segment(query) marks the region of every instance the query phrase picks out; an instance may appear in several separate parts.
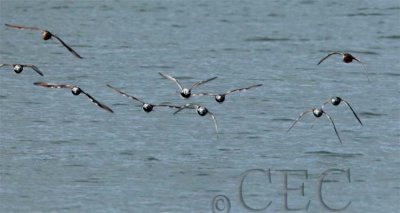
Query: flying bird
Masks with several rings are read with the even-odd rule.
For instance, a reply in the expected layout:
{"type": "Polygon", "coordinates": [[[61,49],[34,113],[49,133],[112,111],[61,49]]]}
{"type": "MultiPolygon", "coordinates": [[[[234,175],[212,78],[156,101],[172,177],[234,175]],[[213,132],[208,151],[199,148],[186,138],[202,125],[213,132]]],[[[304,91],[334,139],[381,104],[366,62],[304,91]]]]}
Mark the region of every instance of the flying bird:
{"type": "Polygon", "coordinates": [[[113,113],[113,110],[107,106],[99,102],[92,97],[92,96],[85,92],[80,88],[76,86],[67,84],[58,84],[42,82],[35,82],[34,85],[39,86],[50,88],[63,88],[70,89],[73,95],[74,94],[76,96],[80,94],[81,93],[85,94],[95,105],[109,112],[113,113]]]}
{"type": "Polygon", "coordinates": [[[234,92],[239,92],[248,90],[255,87],[259,87],[263,85],[262,84],[258,84],[256,85],[252,85],[248,87],[243,88],[239,88],[227,91],[228,92],[218,94],[208,93],[203,93],[191,94],[194,96],[214,96],[215,100],[219,103],[220,103],[224,102],[226,95],[230,94],[234,92]]]}
{"type": "Polygon", "coordinates": [[[324,60],[333,55],[341,55],[342,57],[342,61],[345,63],[350,63],[354,60],[360,63],[363,67],[367,77],[368,81],[369,81],[368,73],[366,67],[365,63],[360,61],[360,60],[356,58],[349,53],[341,52],[332,52],[330,53],[319,61],[317,65],[321,64],[324,60]]]}
{"type": "Polygon", "coordinates": [[[299,117],[298,117],[287,131],[288,132],[292,129],[299,120],[306,114],[310,112],[312,112],[315,117],[318,118],[324,115],[330,120],[333,126],[335,132],[341,144],[342,144],[342,141],[337,130],[333,120],[322,108],[314,108],[307,110],[301,113],[299,117]]]}
{"type": "Polygon", "coordinates": [[[42,29],[35,27],[31,27],[21,26],[17,25],[5,24],[5,26],[16,29],[24,30],[26,29],[30,30],[34,30],[41,31],[41,38],[44,40],[48,40],[54,37],[57,40],[66,48],[75,56],[78,58],[82,59],[82,57],[74,50],[69,46],[59,37],[52,33],[47,30],[42,29]]]}
{"type": "Polygon", "coordinates": [[[169,75],[165,74],[160,72],[159,74],[163,77],[172,81],[175,82],[180,90],[180,94],[182,98],[187,99],[192,95],[192,94],[191,90],[203,84],[213,80],[217,78],[218,77],[214,77],[206,80],[200,81],[194,84],[189,88],[184,88],[177,79],[174,78],[169,75]]]}
{"type": "Polygon", "coordinates": [[[363,125],[360,119],[349,103],[345,100],[341,99],[343,98],[337,97],[332,97],[332,98],[326,101],[322,104],[322,110],[326,104],[330,102],[332,105],[337,106],[341,103],[343,102],[349,107],[353,114],[361,125],[363,126],[363,125]]]}
{"type": "Polygon", "coordinates": [[[22,72],[24,67],[28,67],[32,69],[40,75],[43,76],[43,74],[39,69],[39,68],[34,65],[17,64],[0,64],[0,67],[6,66],[10,66],[14,68],[12,69],[18,74],[22,72]]]}
{"type": "Polygon", "coordinates": [[[163,107],[176,108],[180,108],[180,106],[176,106],[165,104],[152,104],[146,103],[135,97],[127,94],[123,92],[118,89],[115,88],[110,85],[107,85],[108,87],[124,96],[136,101],[140,102],[142,105],[143,110],[146,112],[150,112],[152,111],[154,107],[163,107]]]}
{"type": "Polygon", "coordinates": [[[185,109],[195,109],[197,113],[201,116],[204,116],[208,114],[212,119],[214,124],[215,130],[218,136],[218,129],[216,120],[214,114],[210,112],[207,108],[202,106],[198,104],[188,103],[190,104],[186,104],[180,107],[179,108],[178,110],[173,113],[176,114],[182,110],[185,109]]]}

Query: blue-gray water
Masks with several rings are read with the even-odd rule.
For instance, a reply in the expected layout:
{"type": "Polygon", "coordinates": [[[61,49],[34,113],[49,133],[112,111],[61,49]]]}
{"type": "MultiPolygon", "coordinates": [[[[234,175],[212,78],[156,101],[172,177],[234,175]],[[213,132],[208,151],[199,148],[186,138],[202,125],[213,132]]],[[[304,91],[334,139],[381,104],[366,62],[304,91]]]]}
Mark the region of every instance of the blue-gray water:
{"type": "Polygon", "coordinates": [[[46,74],[43,78],[26,68],[19,76],[7,67],[1,68],[0,95],[0,212],[212,212],[213,208],[223,208],[222,200],[212,207],[214,197],[224,194],[231,202],[230,212],[255,212],[249,208],[261,208],[272,201],[271,207],[261,212],[285,212],[285,191],[283,170],[307,170],[308,179],[301,173],[288,175],[288,187],[297,188],[304,182],[304,196],[297,190],[288,191],[288,206],[292,208],[304,207],[310,199],[309,212],[329,212],[319,197],[319,184],[324,172],[329,169],[350,170],[351,183],[345,173],[328,176],[331,181],[323,185],[323,201],[333,208],[341,208],[351,201],[350,207],[341,212],[398,212],[400,194],[400,100],[400,59],[400,3],[396,0],[360,1],[279,1],[155,1],[62,1],[0,0],[0,63],[34,63],[46,74]],[[198,116],[195,111],[185,111],[175,116],[172,109],[159,109],[147,114],[133,101],[110,90],[106,83],[152,103],[166,102],[180,104],[191,102],[202,104],[215,114],[220,130],[219,139],[215,135],[211,119],[198,116]],[[180,98],[173,82],[163,79],[157,72],[164,72],[178,77],[184,86],[214,76],[219,78],[198,88],[193,92],[217,92],[260,83],[265,86],[229,96],[223,104],[218,104],[210,97],[193,97],[187,101],[180,98]],[[333,117],[344,144],[339,143],[329,120],[322,118],[315,121],[311,115],[306,116],[286,135],[286,130],[302,111],[316,106],[332,96],[339,96],[350,102],[364,124],[362,128],[347,107],[327,105],[326,111],[333,117]],[[114,110],[114,115],[98,108],[82,95],[74,97],[68,90],[36,87],[32,83],[37,81],[75,84],[114,110]],[[80,61],[54,40],[42,41],[37,31],[6,29],[5,23],[42,27],[54,32],[85,58],[80,61]],[[361,65],[357,63],[343,64],[338,56],[333,56],[317,66],[317,61],[331,51],[347,51],[366,63],[370,81],[368,81],[361,65]],[[271,184],[260,171],[271,171],[271,184]]]}

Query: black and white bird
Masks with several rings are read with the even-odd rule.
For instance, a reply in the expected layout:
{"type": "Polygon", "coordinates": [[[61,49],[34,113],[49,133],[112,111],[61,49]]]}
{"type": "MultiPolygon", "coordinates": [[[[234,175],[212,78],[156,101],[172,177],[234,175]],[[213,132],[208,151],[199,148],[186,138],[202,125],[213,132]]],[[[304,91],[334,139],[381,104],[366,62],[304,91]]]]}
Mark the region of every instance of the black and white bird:
{"type": "Polygon", "coordinates": [[[13,70],[18,74],[19,74],[23,71],[24,67],[28,67],[32,69],[40,75],[43,76],[43,74],[39,69],[39,68],[34,65],[20,64],[0,64],[0,67],[8,66],[13,67],[13,70]]]}
{"type": "Polygon", "coordinates": [[[74,50],[69,46],[59,37],[52,33],[47,30],[42,29],[35,27],[30,27],[15,25],[9,24],[5,24],[5,26],[16,29],[25,30],[25,29],[30,30],[34,30],[41,31],[41,38],[44,40],[48,40],[54,37],[57,40],[75,56],[78,58],[82,59],[82,57],[74,50]]]}
{"type": "Polygon", "coordinates": [[[332,98],[328,100],[323,103],[321,108],[324,109],[324,108],[327,103],[331,103],[332,105],[337,106],[341,103],[343,102],[344,103],[349,107],[353,114],[361,125],[363,126],[363,124],[360,119],[359,117],[349,103],[345,100],[339,97],[332,97],[332,98]]]}
{"type": "Polygon", "coordinates": [[[142,105],[142,109],[146,112],[148,113],[152,111],[154,107],[166,107],[173,108],[177,109],[181,107],[180,106],[176,106],[165,104],[152,104],[146,103],[139,99],[133,96],[129,95],[128,94],[123,92],[116,88],[111,86],[112,85],[106,85],[110,88],[116,92],[122,95],[123,96],[127,97],[133,100],[140,102],[142,105]]]}
{"type": "Polygon", "coordinates": [[[85,94],[95,105],[109,112],[113,113],[113,110],[107,106],[99,102],[90,95],[82,90],[82,89],[76,86],[67,84],[60,84],[41,82],[35,82],[34,85],[39,86],[50,88],[63,88],[70,89],[73,95],[77,96],[78,95],[81,93],[85,94]]]}
{"type": "Polygon", "coordinates": [[[214,96],[215,100],[219,103],[223,103],[225,100],[226,95],[236,92],[239,92],[248,90],[255,87],[259,87],[263,85],[262,84],[258,84],[256,85],[252,85],[244,88],[240,88],[234,89],[227,91],[224,93],[217,94],[211,93],[201,93],[191,94],[194,96],[214,96]]]}
{"type": "Polygon", "coordinates": [[[192,93],[191,90],[203,84],[213,80],[217,78],[218,77],[214,77],[206,80],[200,81],[194,84],[189,88],[184,88],[177,79],[174,78],[169,75],[165,74],[160,72],[159,74],[163,77],[172,81],[175,82],[180,90],[180,94],[182,98],[187,99],[190,97],[191,97],[192,93]]]}
{"type": "Polygon", "coordinates": [[[319,61],[317,65],[321,64],[321,63],[329,57],[333,55],[341,55],[342,57],[342,61],[345,63],[350,63],[354,60],[360,63],[363,67],[367,77],[368,81],[369,81],[368,73],[366,67],[365,63],[360,61],[360,60],[355,57],[349,53],[343,52],[332,52],[330,53],[319,61]]]}
{"type": "Polygon", "coordinates": [[[179,108],[178,110],[173,113],[176,114],[182,110],[185,109],[195,109],[197,113],[201,116],[210,115],[210,116],[212,119],[214,124],[215,130],[218,136],[218,128],[217,124],[216,119],[213,113],[212,113],[205,107],[198,104],[190,103],[188,104],[186,104],[180,107],[179,108]]]}
{"type": "Polygon", "coordinates": [[[324,115],[330,120],[333,126],[335,132],[341,144],[342,142],[342,141],[337,130],[333,120],[322,108],[313,108],[308,110],[307,110],[301,113],[299,117],[298,117],[287,131],[288,132],[292,129],[299,120],[306,114],[310,112],[312,112],[315,117],[318,118],[324,115]]]}

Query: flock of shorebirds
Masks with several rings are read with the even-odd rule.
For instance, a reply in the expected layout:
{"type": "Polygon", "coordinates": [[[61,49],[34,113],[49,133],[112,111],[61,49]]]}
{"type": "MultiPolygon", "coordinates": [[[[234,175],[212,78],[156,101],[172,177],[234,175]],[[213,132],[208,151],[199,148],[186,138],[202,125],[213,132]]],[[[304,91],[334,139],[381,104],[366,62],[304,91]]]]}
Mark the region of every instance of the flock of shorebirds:
{"type": "MultiPolygon", "coordinates": [[[[180,91],[180,96],[184,99],[188,99],[193,96],[213,96],[216,102],[220,103],[224,102],[226,96],[232,93],[249,90],[249,89],[262,86],[262,84],[257,84],[242,88],[233,89],[222,93],[192,93],[192,89],[218,78],[214,77],[194,83],[190,88],[183,87],[181,83],[175,78],[167,74],[159,72],[159,74],[164,78],[174,82],[178,87],[180,91]]],[[[194,109],[201,116],[209,115],[213,121],[216,133],[218,137],[218,129],[216,120],[214,114],[205,107],[199,104],[193,103],[188,103],[182,106],[166,104],[153,104],[147,103],[114,87],[110,85],[106,85],[114,91],[122,95],[140,103],[145,112],[151,112],[154,107],[166,107],[176,109],[175,114],[185,109],[194,109]]],[[[310,112],[317,118],[324,116],[329,119],[340,143],[342,142],[335,124],[331,116],[327,113],[324,110],[325,105],[329,103],[335,106],[337,106],[343,103],[348,106],[359,123],[363,125],[359,117],[349,103],[349,102],[339,97],[332,97],[332,98],[322,103],[321,107],[308,109],[300,114],[287,131],[288,133],[303,116],[310,112]]],[[[84,94],[97,106],[111,113],[114,113],[111,108],[95,99],[90,95],[79,87],[71,84],[60,84],[41,82],[35,82],[33,85],[50,88],[63,88],[70,89],[73,95],[84,94]]],[[[71,53],[77,58],[81,59],[83,58],[73,49],[69,46],[59,37],[47,30],[35,27],[29,27],[9,24],[5,24],[6,27],[14,29],[25,30],[31,30],[40,31],[43,40],[47,40],[54,38],[59,42],[71,53]]],[[[369,79],[365,64],[350,54],[345,52],[331,52],[319,61],[318,65],[328,58],[333,55],[341,55],[343,63],[349,63],[356,61],[363,65],[368,81],[369,79]]],[[[0,67],[7,66],[12,67],[17,74],[21,73],[26,66],[42,76],[44,75],[37,66],[28,64],[0,64],[0,67]]]]}

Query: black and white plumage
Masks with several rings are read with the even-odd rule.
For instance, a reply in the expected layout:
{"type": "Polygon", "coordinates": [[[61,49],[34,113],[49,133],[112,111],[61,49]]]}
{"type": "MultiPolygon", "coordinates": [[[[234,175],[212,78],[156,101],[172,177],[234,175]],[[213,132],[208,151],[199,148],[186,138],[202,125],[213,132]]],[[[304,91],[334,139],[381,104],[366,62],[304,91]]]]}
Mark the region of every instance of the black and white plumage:
{"type": "Polygon", "coordinates": [[[243,88],[239,88],[227,91],[228,92],[218,94],[210,93],[197,93],[192,95],[195,96],[214,96],[215,100],[219,103],[223,103],[225,100],[226,95],[236,92],[239,92],[248,90],[255,87],[259,87],[263,85],[261,84],[256,84],[258,85],[253,85],[243,88]]]}
{"type": "Polygon", "coordinates": [[[0,64],[0,67],[7,66],[13,67],[13,70],[18,74],[22,72],[24,67],[28,67],[30,68],[39,74],[39,75],[43,76],[43,74],[39,69],[39,68],[34,65],[28,64],[0,64]]]}
{"type": "Polygon", "coordinates": [[[363,126],[363,124],[358,116],[354,110],[349,103],[345,100],[339,97],[332,97],[332,98],[328,100],[323,103],[321,108],[324,109],[324,108],[327,103],[331,103],[332,105],[337,106],[341,103],[343,102],[349,107],[353,114],[361,125],[363,126]]]}
{"type": "Polygon", "coordinates": [[[92,102],[97,106],[109,112],[113,113],[113,110],[107,106],[99,102],[90,95],[84,91],[80,88],[76,86],[67,84],[60,84],[41,82],[35,82],[34,85],[39,86],[50,88],[63,88],[70,89],[71,91],[74,95],[78,95],[81,93],[85,94],[90,100],[92,102]]]}
{"type": "Polygon", "coordinates": [[[204,116],[208,114],[212,119],[214,124],[215,130],[218,136],[218,128],[217,124],[216,119],[213,113],[212,113],[205,107],[198,104],[190,103],[188,104],[186,104],[180,107],[179,108],[178,110],[173,113],[176,114],[182,110],[187,109],[195,109],[197,113],[201,116],[204,116]]]}
{"type": "Polygon", "coordinates": [[[184,88],[178,80],[172,77],[171,76],[160,72],[159,74],[163,77],[172,81],[175,82],[180,90],[180,93],[181,97],[186,99],[190,97],[191,97],[192,93],[191,90],[203,84],[213,80],[217,78],[218,77],[214,77],[206,80],[200,81],[194,84],[189,88],[184,88]]]}
{"type": "Polygon", "coordinates": [[[154,107],[166,107],[173,108],[177,109],[181,107],[180,106],[176,106],[165,104],[152,104],[146,103],[139,99],[133,96],[129,95],[128,94],[123,92],[116,88],[111,86],[112,85],[106,85],[110,88],[116,92],[122,95],[123,96],[127,97],[133,100],[140,102],[142,105],[142,107],[145,112],[150,112],[152,111],[154,107]]]}
{"type": "Polygon", "coordinates": [[[82,59],[82,57],[74,50],[69,46],[59,37],[52,33],[47,30],[42,29],[35,27],[30,27],[15,25],[9,24],[5,24],[6,27],[23,30],[25,29],[30,30],[34,30],[41,31],[41,36],[43,40],[48,40],[54,37],[57,40],[75,56],[78,58],[82,59]]]}
{"type": "Polygon", "coordinates": [[[317,65],[321,64],[321,63],[329,57],[333,55],[341,55],[342,57],[342,61],[345,63],[350,63],[354,60],[360,63],[363,67],[367,77],[368,81],[369,81],[368,73],[366,67],[365,63],[360,61],[360,60],[355,57],[349,53],[343,52],[332,52],[330,53],[319,61],[317,65]]]}
{"type": "Polygon", "coordinates": [[[324,115],[330,120],[333,126],[335,132],[341,144],[342,142],[342,141],[340,137],[336,127],[332,118],[321,108],[314,108],[307,110],[301,113],[299,116],[290,127],[287,131],[288,132],[292,129],[299,120],[306,114],[310,112],[312,112],[315,117],[318,118],[324,115]]]}

